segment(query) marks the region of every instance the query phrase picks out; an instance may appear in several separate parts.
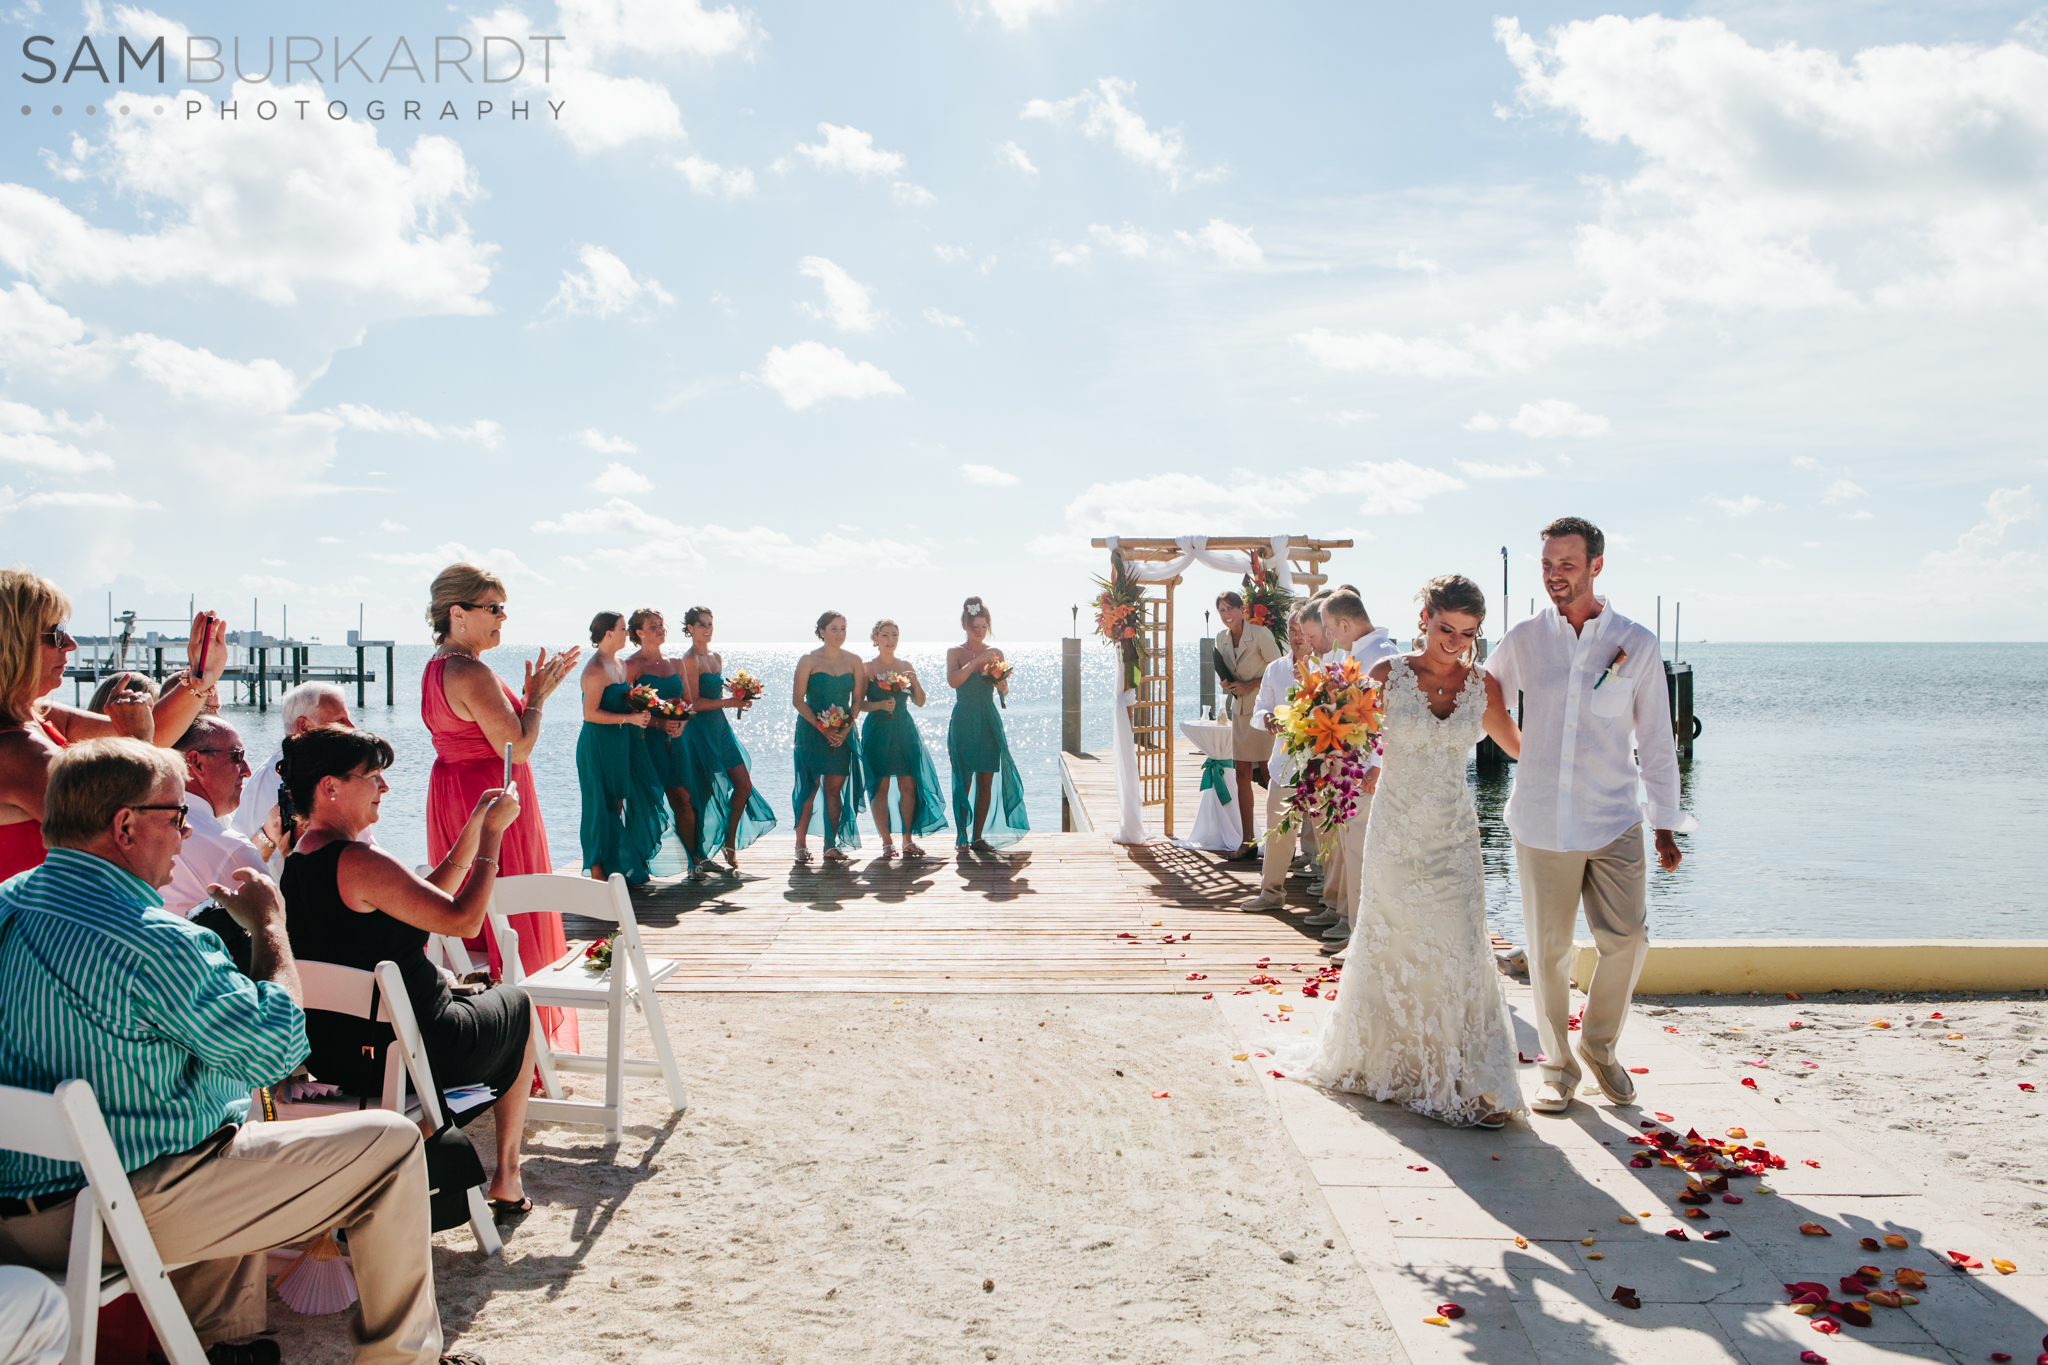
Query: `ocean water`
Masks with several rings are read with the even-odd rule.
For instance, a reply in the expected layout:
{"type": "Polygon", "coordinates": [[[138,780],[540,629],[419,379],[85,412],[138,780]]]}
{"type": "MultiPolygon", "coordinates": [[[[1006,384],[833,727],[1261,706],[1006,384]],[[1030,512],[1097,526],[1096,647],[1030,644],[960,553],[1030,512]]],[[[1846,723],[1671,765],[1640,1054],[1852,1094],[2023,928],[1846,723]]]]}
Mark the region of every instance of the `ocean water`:
{"type": "MultiPolygon", "coordinates": [[[[1705,727],[1682,777],[1682,800],[1701,828],[1681,840],[1687,857],[1676,874],[1651,873],[1651,932],[1661,938],[1776,937],[1871,938],[1988,938],[2048,936],[2048,644],[1686,644],[1681,654],[1695,666],[1695,708],[1705,727]]],[[[1035,829],[1059,829],[1060,644],[998,642],[1018,665],[1004,717],[1035,829]]],[[[380,677],[357,721],[390,739],[398,754],[377,837],[410,861],[425,859],[423,802],[432,753],[419,710],[420,674],[432,650],[418,645],[397,650],[396,706],[385,708],[380,677]]],[[[787,702],[800,645],[721,643],[728,673],[743,666],[765,680],[767,693],[735,730],[752,754],[756,783],[789,828],[794,714],[787,702]]],[[[553,700],[532,767],[556,865],[577,866],[576,702],[573,678],[553,700]]],[[[1504,776],[1470,775],[1480,817],[1490,921],[1504,937],[1524,942],[1511,842],[1501,821],[1513,767],[1504,776]]],[[[926,681],[931,702],[917,717],[943,779],[951,691],[943,685],[944,642],[902,648],[926,681]]],[[[1112,658],[1107,646],[1083,642],[1083,747],[1099,753],[1109,743],[1112,658]]],[[[275,696],[266,714],[243,704],[225,708],[256,761],[273,749],[282,730],[275,696]]],[[[1177,712],[1183,720],[1199,713],[1195,644],[1177,648],[1177,712]]],[[[514,686],[532,647],[504,646],[486,657],[514,686]]],[[[353,664],[353,650],[314,648],[314,664],[353,664]]]]}

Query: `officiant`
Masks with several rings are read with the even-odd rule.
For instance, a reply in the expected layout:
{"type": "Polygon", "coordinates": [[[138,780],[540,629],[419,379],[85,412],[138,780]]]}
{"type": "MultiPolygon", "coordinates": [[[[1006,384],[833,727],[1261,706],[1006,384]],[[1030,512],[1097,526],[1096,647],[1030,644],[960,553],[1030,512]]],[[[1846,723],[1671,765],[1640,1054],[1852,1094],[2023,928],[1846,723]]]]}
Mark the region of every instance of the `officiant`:
{"type": "Polygon", "coordinates": [[[1233,862],[1259,858],[1253,816],[1253,783],[1267,784],[1266,762],[1274,742],[1270,733],[1252,726],[1253,705],[1268,665],[1287,653],[1270,628],[1248,621],[1242,595],[1226,591],[1215,600],[1222,627],[1215,638],[1213,658],[1218,685],[1224,696],[1224,716],[1231,722],[1236,805],[1242,825],[1242,841],[1233,862]]]}

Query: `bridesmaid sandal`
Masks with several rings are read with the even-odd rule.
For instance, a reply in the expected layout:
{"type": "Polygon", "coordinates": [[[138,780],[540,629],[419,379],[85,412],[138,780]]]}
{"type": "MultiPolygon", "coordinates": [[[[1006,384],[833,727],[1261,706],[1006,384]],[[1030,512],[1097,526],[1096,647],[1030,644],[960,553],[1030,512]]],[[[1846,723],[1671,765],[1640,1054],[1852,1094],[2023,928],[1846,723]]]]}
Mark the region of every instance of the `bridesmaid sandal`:
{"type": "Polygon", "coordinates": [[[823,855],[823,862],[828,865],[837,866],[850,865],[853,860],[849,855],[834,846],[826,850],[823,855]]]}
{"type": "Polygon", "coordinates": [[[813,859],[807,847],[800,847],[795,850],[794,861],[799,865],[809,865],[813,859]]]}
{"type": "Polygon", "coordinates": [[[728,870],[736,876],[739,871],[736,856],[736,850],[734,846],[728,845],[722,848],[722,852],[728,870]]]}
{"type": "Polygon", "coordinates": [[[896,850],[893,842],[885,841],[882,850],[881,856],[884,860],[893,859],[896,855],[896,850]]]}
{"type": "Polygon", "coordinates": [[[904,858],[923,858],[927,856],[924,848],[906,840],[903,849],[904,858]]]}

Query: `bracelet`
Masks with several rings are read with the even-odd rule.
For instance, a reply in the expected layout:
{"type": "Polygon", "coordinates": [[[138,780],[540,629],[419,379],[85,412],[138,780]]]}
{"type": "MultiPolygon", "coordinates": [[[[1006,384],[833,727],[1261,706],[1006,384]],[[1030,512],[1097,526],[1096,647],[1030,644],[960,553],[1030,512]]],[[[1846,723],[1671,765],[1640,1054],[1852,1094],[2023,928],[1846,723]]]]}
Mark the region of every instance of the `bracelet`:
{"type": "Polygon", "coordinates": [[[478,856],[480,857],[473,858],[468,866],[473,867],[477,864],[484,863],[488,863],[495,869],[498,865],[498,860],[492,858],[478,856]]]}

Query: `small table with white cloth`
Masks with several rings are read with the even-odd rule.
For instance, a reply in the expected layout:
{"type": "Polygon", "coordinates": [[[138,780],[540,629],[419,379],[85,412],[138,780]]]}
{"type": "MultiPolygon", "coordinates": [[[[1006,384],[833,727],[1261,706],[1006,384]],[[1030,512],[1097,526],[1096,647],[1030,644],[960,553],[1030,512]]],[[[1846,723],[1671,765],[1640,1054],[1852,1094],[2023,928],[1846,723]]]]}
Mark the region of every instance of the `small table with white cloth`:
{"type": "Polygon", "coordinates": [[[1201,788],[1189,837],[1174,841],[1181,846],[1234,854],[1242,845],[1242,818],[1233,806],[1236,799],[1233,760],[1233,728],[1230,722],[1182,721],[1180,728],[1186,739],[1205,755],[1201,788]]]}

